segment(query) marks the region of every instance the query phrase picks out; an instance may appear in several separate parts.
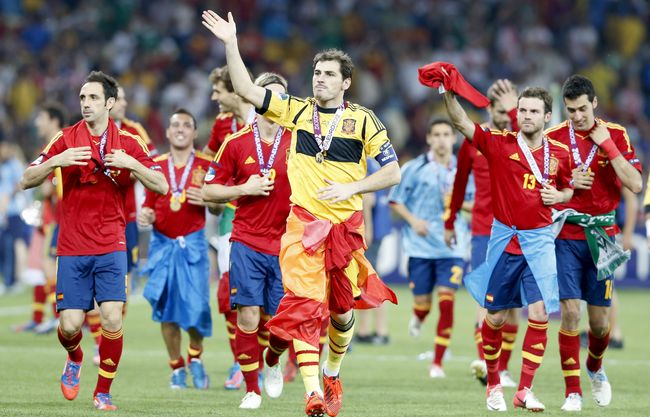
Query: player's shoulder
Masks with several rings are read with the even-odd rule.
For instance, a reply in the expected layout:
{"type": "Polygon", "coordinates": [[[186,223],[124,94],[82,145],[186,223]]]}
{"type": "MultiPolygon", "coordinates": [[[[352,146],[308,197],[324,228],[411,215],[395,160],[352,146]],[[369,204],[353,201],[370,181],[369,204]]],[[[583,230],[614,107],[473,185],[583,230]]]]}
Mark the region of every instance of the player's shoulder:
{"type": "Polygon", "coordinates": [[[201,151],[198,151],[198,149],[195,153],[197,160],[202,161],[206,161],[209,163],[213,158],[209,155],[201,151]]]}
{"type": "Polygon", "coordinates": [[[149,138],[144,127],[140,122],[126,118],[122,118],[122,126],[124,130],[128,130],[137,135],[143,140],[148,143],[149,142],[149,138]]]}
{"type": "Polygon", "coordinates": [[[234,113],[230,112],[221,112],[216,116],[215,121],[216,122],[230,121],[234,117],[234,113]]]}
{"type": "Polygon", "coordinates": [[[598,119],[599,123],[603,123],[607,127],[611,134],[612,133],[617,133],[621,135],[623,135],[627,134],[627,131],[625,127],[617,123],[611,122],[606,121],[601,119],[598,119]]]}
{"type": "Polygon", "coordinates": [[[251,125],[246,125],[248,126],[245,126],[241,129],[231,134],[227,135],[222,146],[222,147],[235,142],[241,142],[241,140],[251,134],[252,134],[252,129],[251,125]]]}
{"type": "Polygon", "coordinates": [[[154,162],[160,162],[165,161],[170,158],[169,157],[170,154],[169,153],[166,153],[159,155],[154,158],[154,162]]]}
{"type": "Polygon", "coordinates": [[[494,137],[500,138],[511,139],[516,140],[517,136],[517,133],[515,132],[503,129],[501,130],[489,127],[485,127],[487,128],[480,128],[484,131],[494,137]]]}
{"type": "Polygon", "coordinates": [[[569,151],[569,147],[565,144],[557,140],[553,139],[549,137],[548,140],[549,142],[553,147],[561,149],[561,150],[566,152],[568,155],[569,151]]]}
{"type": "Polygon", "coordinates": [[[555,139],[559,137],[567,128],[568,130],[568,121],[564,121],[564,122],[546,129],[544,132],[545,135],[555,139]]]}

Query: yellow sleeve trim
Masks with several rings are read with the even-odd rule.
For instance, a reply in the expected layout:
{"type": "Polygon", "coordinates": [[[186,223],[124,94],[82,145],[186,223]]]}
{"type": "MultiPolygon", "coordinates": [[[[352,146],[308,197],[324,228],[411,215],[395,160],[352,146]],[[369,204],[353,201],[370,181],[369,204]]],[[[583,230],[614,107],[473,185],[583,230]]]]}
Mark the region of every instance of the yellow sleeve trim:
{"type": "Polygon", "coordinates": [[[130,132],[123,130],[119,129],[119,134],[125,137],[128,137],[135,140],[140,146],[146,155],[149,155],[149,150],[147,145],[140,136],[131,134],[130,132]]]}
{"type": "Polygon", "coordinates": [[[42,153],[48,153],[51,147],[63,136],[63,132],[61,131],[59,131],[50,141],[46,147],[44,149],[42,153]]]}
{"type": "Polygon", "coordinates": [[[130,126],[136,130],[141,138],[146,144],[150,144],[152,142],[151,141],[146,131],[142,125],[141,123],[125,118],[122,121],[123,124],[130,126]]]}

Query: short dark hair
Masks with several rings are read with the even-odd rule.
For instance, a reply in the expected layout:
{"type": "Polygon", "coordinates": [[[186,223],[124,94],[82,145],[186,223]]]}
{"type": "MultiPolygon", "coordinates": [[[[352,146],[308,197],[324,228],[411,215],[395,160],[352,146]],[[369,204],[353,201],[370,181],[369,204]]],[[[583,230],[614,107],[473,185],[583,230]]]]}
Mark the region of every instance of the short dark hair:
{"type": "Polygon", "coordinates": [[[276,73],[270,72],[266,72],[261,74],[255,79],[254,84],[259,85],[257,86],[265,87],[271,84],[278,84],[283,86],[286,92],[288,89],[288,83],[286,79],[282,76],[276,73]]]}
{"type": "Polygon", "coordinates": [[[443,118],[434,118],[429,122],[428,131],[429,133],[433,127],[433,126],[441,124],[449,126],[451,129],[453,133],[454,131],[454,127],[452,123],[448,120],[443,118]]]}
{"type": "Polygon", "coordinates": [[[577,74],[573,74],[563,83],[562,92],[563,98],[573,100],[583,95],[587,95],[589,101],[592,102],[596,96],[595,90],[592,82],[588,78],[577,74]]]}
{"type": "Polygon", "coordinates": [[[51,119],[56,119],[58,123],[60,128],[63,128],[67,124],[66,119],[67,121],[66,112],[64,108],[60,103],[56,102],[47,102],[41,106],[41,111],[46,112],[51,119]]]}
{"type": "Polygon", "coordinates": [[[538,87],[528,87],[519,94],[518,100],[518,104],[521,98],[537,98],[542,100],[544,104],[544,113],[548,113],[552,112],[552,98],[548,91],[542,88],[538,87]]]}
{"type": "Polygon", "coordinates": [[[330,49],[324,50],[316,54],[313,60],[313,68],[315,68],[318,62],[325,61],[337,61],[340,65],[340,69],[342,76],[344,80],[352,77],[354,69],[354,65],[350,56],[346,53],[338,49],[332,48],[330,49]]]}
{"type": "Polygon", "coordinates": [[[197,123],[195,118],[193,114],[188,110],[184,108],[176,108],[178,109],[174,110],[170,117],[170,118],[174,115],[179,114],[183,114],[188,116],[192,119],[194,128],[195,130],[197,127],[197,123]]]}
{"type": "Polygon", "coordinates": [[[106,101],[110,98],[117,98],[118,83],[114,78],[106,74],[101,71],[93,71],[86,77],[85,81],[86,83],[95,82],[102,84],[105,96],[106,101]]]}
{"type": "MultiPolygon", "coordinates": [[[[216,84],[220,81],[224,83],[224,85],[229,92],[234,92],[234,89],[228,68],[227,64],[226,66],[218,67],[212,70],[208,77],[211,84],[216,84]]],[[[253,78],[252,74],[247,68],[247,72],[251,81],[253,78]]]]}

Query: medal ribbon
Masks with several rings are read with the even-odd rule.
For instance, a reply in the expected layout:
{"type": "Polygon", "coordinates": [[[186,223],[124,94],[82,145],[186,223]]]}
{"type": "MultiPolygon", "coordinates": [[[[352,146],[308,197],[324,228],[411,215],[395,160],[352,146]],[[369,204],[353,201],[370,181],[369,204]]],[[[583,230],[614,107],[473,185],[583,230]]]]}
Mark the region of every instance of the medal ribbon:
{"type": "Polygon", "coordinates": [[[279,127],[275,136],[272,149],[267,163],[264,162],[264,158],[261,143],[261,138],[256,120],[252,124],[252,128],[254,136],[258,160],[260,171],[263,176],[268,176],[269,173],[274,163],[281,139],[283,132],[283,128],[279,127]]]}
{"type": "Polygon", "coordinates": [[[582,172],[586,172],[594,158],[598,149],[598,145],[594,143],[583,165],[581,156],[578,148],[577,143],[575,132],[573,125],[571,121],[569,121],[569,133],[571,150],[576,167],[581,167],[582,172]]]}
{"type": "Polygon", "coordinates": [[[314,136],[316,141],[321,151],[321,152],[325,152],[329,149],[331,142],[333,138],[334,132],[342,116],[345,109],[344,102],[338,107],[329,127],[328,132],[324,140],[322,135],[320,119],[319,114],[316,103],[314,103],[313,108],[313,117],[312,117],[314,136]]]}
{"type": "Polygon", "coordinates": [[[191,154],[185,166],[181,179],[181,183],[177,186],[176,178],[175,169],[173,161],[173,157],[170,152],[168,160],[168,169],[169,173],[171,190],[173,196],[177,198],[181,196],[184,189],[194,162],[195,156],[195,152],[196,151],[192,150],[191,154]]]}
{"type": "Polygon", "coordinates": [[[543,175],[542,175],[529,147],[524,141],[522,133],[520,131],[517,136],[517,142],[521,150],[537,181],[541,184],[545,184],[548,182],[550,167],[550,152],[548,140],[546,136],[543,137],[543,150],[544,154],[543,159],[543,175]]]}

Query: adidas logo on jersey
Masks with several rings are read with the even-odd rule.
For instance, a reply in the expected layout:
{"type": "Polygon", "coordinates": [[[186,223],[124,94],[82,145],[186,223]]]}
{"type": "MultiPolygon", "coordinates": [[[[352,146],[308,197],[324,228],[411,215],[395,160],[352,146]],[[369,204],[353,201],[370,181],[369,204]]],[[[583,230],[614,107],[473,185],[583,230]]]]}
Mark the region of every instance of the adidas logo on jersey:
{"type": "Polygon", "coordinates": [[[255,163],[255,161],[251,156],[247,156],[249,157],[245,160],[245,164],[251,164],[255,163]]]}
{"type": "Polygon", "coordinates": [[[509,156],[509,160],[510,159],[517,161],[520,161],[520,158],[518,153],[516,152],[514,153],[513,154],[509,156]]]}

